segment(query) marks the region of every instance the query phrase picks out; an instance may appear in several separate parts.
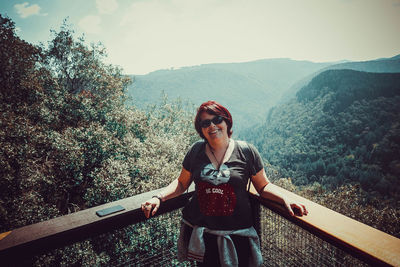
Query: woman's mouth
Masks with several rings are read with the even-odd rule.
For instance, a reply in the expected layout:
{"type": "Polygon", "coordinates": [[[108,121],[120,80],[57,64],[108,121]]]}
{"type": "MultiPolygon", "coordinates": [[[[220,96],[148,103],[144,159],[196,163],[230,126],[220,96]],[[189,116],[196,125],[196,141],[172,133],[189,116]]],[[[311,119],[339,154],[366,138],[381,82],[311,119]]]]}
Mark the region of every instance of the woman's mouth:
{"type": "Polygon", "coordinates": [[[214,135],[218,133],[219,131],[217,128],[216,130],[211,131],[210,130],[209,135],[214,135]]]}

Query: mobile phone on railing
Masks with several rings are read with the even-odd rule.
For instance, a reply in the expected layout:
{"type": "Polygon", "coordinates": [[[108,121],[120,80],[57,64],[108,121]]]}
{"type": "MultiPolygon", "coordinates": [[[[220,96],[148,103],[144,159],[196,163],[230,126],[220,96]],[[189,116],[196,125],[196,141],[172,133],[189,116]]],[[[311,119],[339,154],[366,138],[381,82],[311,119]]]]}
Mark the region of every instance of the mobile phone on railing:
{"type": "Polygon", "coordinates": [[[125,208],[120,205],[115,205],[117,206],[114,206],[100,210],[96,211],[96,214],[100,217],[102,217],[108,215],[125,210],[125,208]]]}

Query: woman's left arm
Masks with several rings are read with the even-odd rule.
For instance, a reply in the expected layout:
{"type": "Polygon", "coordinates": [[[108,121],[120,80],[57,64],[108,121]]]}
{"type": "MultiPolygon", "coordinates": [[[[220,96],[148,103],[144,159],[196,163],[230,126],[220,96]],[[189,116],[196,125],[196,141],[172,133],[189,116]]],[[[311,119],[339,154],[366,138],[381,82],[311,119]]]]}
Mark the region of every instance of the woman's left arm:
{"type": "Polygon", "coordinates": [[[294,216],[295,214],[293,210],[294,209],[298,211],[296,214],[300,216],[307,215],[308,211],[304,205],[296,201],[292,200],[288,197],[276,186],[269,181],[266,175],[264,168],[257,173],[257,174],[252,177],[252,182],[255,188],[261,197],[280,203],[285,206],[291,215],[294,216]]]}

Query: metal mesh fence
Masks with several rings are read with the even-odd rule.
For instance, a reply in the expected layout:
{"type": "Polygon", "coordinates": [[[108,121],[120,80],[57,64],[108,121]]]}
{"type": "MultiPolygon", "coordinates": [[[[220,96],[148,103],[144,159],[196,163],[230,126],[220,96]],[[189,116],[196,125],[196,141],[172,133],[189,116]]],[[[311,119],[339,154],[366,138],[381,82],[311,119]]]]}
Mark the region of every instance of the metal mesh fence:
{"type": "Polygon", "coordinates": [[[181,209],[176,210],[128,227],[99,235],[63,248],[54,250],[44,255],[38,256],[25,262],[25,266],[159,266],[196,266],[195,262],[188,262],[180,263],[177,259],[177,241],[179,234],[181,215],[181,209]]]}
{"type": "Polygon", "coordinates": [[[146,221],[142,223],[135,225],[138,236],[140,236],[141,240],[137,247],[127,250],[122,260],[110,262],[110,265],[117,266],[195,266],[190,262],[180,263],[177,259],[177,241],[179,234],[181,215],[181,209],[174,211],[146,221]]]}
{"type": "Polygon", "coordinates": [[[363,262],[353,257],[347,253],[292,223],[283,217],[278,215],[265,207],[261,207],[261,237],[261,246],[264,262],[264,266],[368,266],[363,262]]]}
{"type": "Polygon", "coordinates": [[[195,262],[186,262],[182,263],[177,260],[177,242],[179,235],[181,216],[181,209],[169,213],[146,221],[137,225],[137,229],[136,230],[144,234],[144,239],[136,249],[125,256],[126,260],[113,262],[110,265],[117,266],[196,266],[195,262]]]}
{"type": "MultiPolygon", "coordinates": [[[[131,226],[105,234],[100,235],[64,248],[55,250],[45,255],[38,256],[27,264],[37,266],[196,266],[195,262],[187,262],[181,263],[177,261],[177,240],[179,236],[181,213],[180,209],[131,226]]],[[[264,266],[367,266],[367,265],[343,251],[324,241],[266,208],[261,207],[260,221],[261,229],[260,239],[264,262],[264,266]]]]}

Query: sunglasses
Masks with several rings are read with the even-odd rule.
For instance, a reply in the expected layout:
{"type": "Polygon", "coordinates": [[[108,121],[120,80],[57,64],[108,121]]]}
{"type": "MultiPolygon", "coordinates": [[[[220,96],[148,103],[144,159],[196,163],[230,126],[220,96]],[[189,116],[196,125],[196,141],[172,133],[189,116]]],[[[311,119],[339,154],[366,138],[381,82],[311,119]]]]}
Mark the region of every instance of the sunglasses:
{"type": "Polygon", "coordinates": [[[220,116],[217,116],[211,119],[212,120],[208,119],[204,120],[200,122],[200,126],[203,128],[206,128],[210,126],[211,124],[211,122],[215,125],[219,124],[223,122],[224,118],[220,116]]]}

